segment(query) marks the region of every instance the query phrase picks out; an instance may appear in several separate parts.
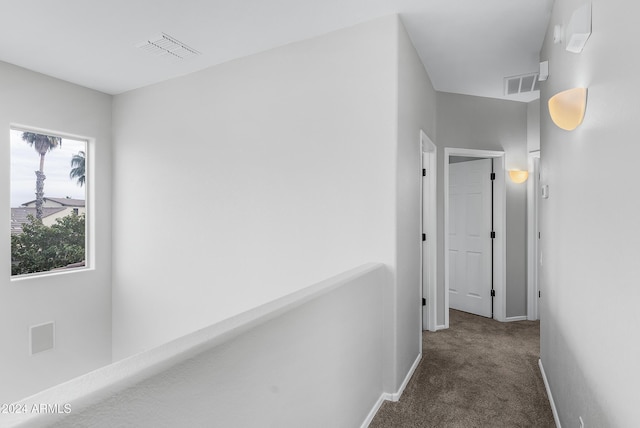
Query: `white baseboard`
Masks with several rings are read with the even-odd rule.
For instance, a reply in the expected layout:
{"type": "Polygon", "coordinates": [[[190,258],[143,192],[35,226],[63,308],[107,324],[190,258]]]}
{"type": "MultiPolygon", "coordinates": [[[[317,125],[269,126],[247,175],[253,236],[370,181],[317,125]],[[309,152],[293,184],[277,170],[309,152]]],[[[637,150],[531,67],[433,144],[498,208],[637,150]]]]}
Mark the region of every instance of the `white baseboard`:
{"type": "Polygon", "coordinates": [[[422,352],[417,357],[412,366],[409,370],[404,380],[399,389],[396,393],[382,393],[381,395],[367,416],[365,420],[361,426],[361,428],[367,428],[373,419],[385,400],[394,402],[398,402],[407,385],[414,373],[422,357],[422,352]]]}
{"type": "Polygon", "coordinates": [[[505,318],[503,322],[511,322],[520,321],[524,321],[528,320],[527,316],[517,316],[515,317],[509,317],[505,318]]]}
{"type": "Polygon", "coordinates": [[[539,358],[539,366],[542,376],[550,404],[554,418],[555,423],[557,428],[561,428],[561,426],[557,410],[550,388],[546,375],[543,365],[541,360],[539,358]]]}
{"type": "Polygon", "coordinates": [[[370,424],[378,411],[384,402],[385,400],[389,400],[391,394],[386,393],[382,393],[381,395],[369,413],[364,421],[361,426],[361,428],[367,428],[370,424]]]}
{"type": "Polygon", "coordinates": [[[422,357],[422,353],[419,353],[416,359],[411,367],[408,372],[404,380],[399,389],[396,393],[391,394],[390,393],[391,397],[390,401],[397,402],[400,398],[403,392],[414,373],[422,357]]]}
{"type": "Polygon", "coordinates": [[[443,330],[448,328],[447,326],[443,324],[444,325],[437,325],[436,327],[436,331],[443,330]]]}

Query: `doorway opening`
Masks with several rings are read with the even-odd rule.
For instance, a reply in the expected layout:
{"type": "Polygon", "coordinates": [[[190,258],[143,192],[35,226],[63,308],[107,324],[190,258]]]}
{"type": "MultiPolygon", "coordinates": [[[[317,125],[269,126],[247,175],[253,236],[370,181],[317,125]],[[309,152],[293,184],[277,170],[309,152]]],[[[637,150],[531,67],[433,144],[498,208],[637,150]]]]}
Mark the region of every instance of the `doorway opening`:
{"type": "Polygon", "coordinates": [[[482,158],[449,156],[449,165],[449,293],[450,308],[493,319],[493,234],[493,186],[494,176],[492,159],[482,158]]]}
{"type": "Polygon", "coordinates": [[[475,175],[482,174],[483,169],[487,169],[486,181],[490,187],[493,183],[493,196],[488,203],[493,211],[493,224],[491,228],[491,212],[489,211],[489,227],[484,231],[476,227],[478,223],[474,217],[469,219],[470,224],[478,238],[469,240],[469,245],[477,245],[473,254],[484,254],[488,256],[478,257],[470,261],[469,266],[463,266],[464,270],[474,275],[481,275],[489,281],[488,288],[486,282],[481,287],[468,292],[472,296],[469,300],[475,300],[485,306],[482,315],[490,317],[493,311],[493,318],[499,321],[504,321],[506,316],[505,280],[506,276],[506,203],[505,180],[505,161],[504,152],[469,149],[445,148],[444,159],[444,273],[445,282],[444,293],[444,324],[442,328],[449,328],[449,311],[452,294],[460,290],[451,290],[455,279],[452,274],[452,268],[456,262],[455,247],[458,243],[454,235],[456,224],[452,223],[450,215],[455,208],[449,190],[452,183],[451,172],[459,167],[451,166],[451,158],[463,158],[476,166],[470,171],[464,172],[473,180],[475,175]],[[492,173],[495,179],[490,182],[492,173]],[[491,267],[491,252],[493,260],[491,267]]]}

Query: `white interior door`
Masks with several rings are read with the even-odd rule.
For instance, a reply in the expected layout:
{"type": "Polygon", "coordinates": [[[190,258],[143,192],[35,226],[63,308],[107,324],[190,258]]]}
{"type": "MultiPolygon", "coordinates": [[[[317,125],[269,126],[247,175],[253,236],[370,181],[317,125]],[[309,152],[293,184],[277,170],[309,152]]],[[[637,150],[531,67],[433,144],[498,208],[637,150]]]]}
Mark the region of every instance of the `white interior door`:
{"type": "Polygon", "coordinates": [[[437,331],[437,234],[438,229],[437,216],[438,205],[437,200],[437,147],[422,130],[420,136],[422,152],[422,165],[423,169],[422,194],[421,217],[423,238],[422,247],[422,270],[421,274],[423,305],[422,318],[423,330],[437,331]]]}
{"type": "Polygon", "coordinates": [[[491,178],[492,162],[490,158],[471,161],[449,164],[449,303],[451,308],[487,317],[492,317],[491,277],[492,271],[491,234],[492,213],[491,178]]]}

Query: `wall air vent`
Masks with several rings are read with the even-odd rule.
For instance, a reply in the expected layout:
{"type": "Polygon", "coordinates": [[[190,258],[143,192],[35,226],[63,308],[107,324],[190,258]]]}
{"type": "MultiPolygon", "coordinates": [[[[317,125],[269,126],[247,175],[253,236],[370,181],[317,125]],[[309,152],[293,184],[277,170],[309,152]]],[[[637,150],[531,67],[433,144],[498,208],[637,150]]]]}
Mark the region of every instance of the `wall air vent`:
{"type": "Polygon", "coordinates": [[[30,355],[34,355],[54,348],[55,342],[55,322],[48,322],[46,323],[37,325],[30,327],[29,331],[30,341],[30,355]]]}
{"type": "Polygon", "coordinates": [[[201,54],[201,53],[172,37],[163,33],[149,38],[143,42],[137,44],[136,47],[155,56],[165,56],[176,59],[184,59],[201,54]]]}
{"type": "Polygon", "coordinates": [[[539,90],[538,72],[521,75],[508,77],[504,79],[504,89],[505,95],[513,95],[535,91],[539,90]]]}

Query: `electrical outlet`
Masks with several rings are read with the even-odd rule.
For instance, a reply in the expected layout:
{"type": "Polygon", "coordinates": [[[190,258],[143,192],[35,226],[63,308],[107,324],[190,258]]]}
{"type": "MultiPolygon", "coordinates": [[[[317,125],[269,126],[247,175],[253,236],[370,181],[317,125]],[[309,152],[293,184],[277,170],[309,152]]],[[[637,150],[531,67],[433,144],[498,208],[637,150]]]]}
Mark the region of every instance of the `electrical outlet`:
{"type": "Polygon", "coordinates": [[[584,426],[584,422],[581,416],[579,417],[579,421],[580,423],[579,428],[584,428],[585,424],[584,426]]]}

